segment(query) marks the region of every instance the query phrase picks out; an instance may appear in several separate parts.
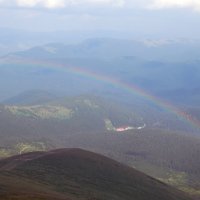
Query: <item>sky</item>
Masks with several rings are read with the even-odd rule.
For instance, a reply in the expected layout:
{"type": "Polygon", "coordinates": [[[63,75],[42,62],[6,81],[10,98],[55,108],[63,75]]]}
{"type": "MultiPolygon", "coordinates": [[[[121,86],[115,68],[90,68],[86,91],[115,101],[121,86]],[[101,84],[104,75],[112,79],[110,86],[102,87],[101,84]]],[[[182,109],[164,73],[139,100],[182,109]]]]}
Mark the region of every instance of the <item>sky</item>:
{"type": "Polygon", "coordinates": [[[124,34],[142,35],[160,37],[179,37],[198,38],[200,34],[200,0],[0,0],[0,28],[10,28],[41,32],[39,31],[102,31],[121,32],[124,34]]]}

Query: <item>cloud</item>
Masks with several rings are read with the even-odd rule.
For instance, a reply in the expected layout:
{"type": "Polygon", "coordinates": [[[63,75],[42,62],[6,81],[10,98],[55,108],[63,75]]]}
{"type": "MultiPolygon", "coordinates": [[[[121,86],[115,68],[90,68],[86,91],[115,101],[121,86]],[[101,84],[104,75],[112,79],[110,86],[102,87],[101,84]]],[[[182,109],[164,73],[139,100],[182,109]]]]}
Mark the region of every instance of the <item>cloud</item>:
{"type": "Polygon", "coordinates": [[[154,0],[149,7],[153,9],[157,9],[174,8],[190,8],[196,11],[200,11],[200,0],[154,0]]]}
{"type": "Polygon", "coordinates": [[[65,1],[63,0],[16,0],[16,4],[21,7],[32,7],[39,6],[47,8],[60,8],[65,7],[65,1]]]}
{"type": "Polygon", "coordinates": [[[200,0],[0,0],[0,6],[9,7],[14,7],[37,8],[53,9],[64,8],[72,7],[77,8],[77,7],[81,8],[100,7],[108,7],[106,8],[114,7],[138,9],[142,9],[149,8],[153,10],[158,9],[183,8],[190,8],[194,10],[200,11],[200,0]]]}
{"type": "Polygon", "coordinates": [[[32,8],[37,7],[50,9],[63,8],[70,6],[74,7],[79,6],[87,6],[85,7],[92,6],[101,6],[122,7],[125,3],[126,0],[0,0],[0,5],[3,6],[12,6],[32,8]]]}

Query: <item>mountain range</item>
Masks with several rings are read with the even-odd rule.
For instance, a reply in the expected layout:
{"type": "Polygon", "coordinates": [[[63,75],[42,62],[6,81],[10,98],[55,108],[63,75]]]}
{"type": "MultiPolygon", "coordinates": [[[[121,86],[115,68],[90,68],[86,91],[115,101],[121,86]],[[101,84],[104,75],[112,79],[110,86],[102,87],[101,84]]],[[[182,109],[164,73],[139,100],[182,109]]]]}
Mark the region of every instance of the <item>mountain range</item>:
{"type": "Polygon", "coordinates": [[[2,75],[0,86],[1,96],[0,100],[4,100],[18,94],[28,90],[45,90],[61,94],[67,95],[71,94],[96,93],[103,95],[107,93],[119,98],[127,93],[123,88],[116,87],[108,80],[119,80],[126,84],[135,86],[151,94],[167,100],[178,105],[198,105],[199,99],[199,83],[199,43],[198,41],[172,40],[159,40],[161,41],[147,40],[139,41],[103,38],[98,38],[87,40],[77,44],[68,44],[52,43],[31,48],[27,50],[8,54],[0,58],[0,72],[2,75]],[[87,74],[69,73],[68,68],[79,68],[87,74]],[[92,74],[99,76],[100,80],[96,81],[92,74]],[[101,76],[106,77],[106,81],[101,81],[101,76]],[[90,76],[86,72],[91,71],[90,76]],[[62,66],[63,70],[58,66],[62,66]]]}
{"type": "Polygon", "coordinates": [[[199,157],[200,149],[199,129],[200,125],[199,93],[200,87],[199,48],[200,42],[195,40],[149,40],[128,40],[105,38],[86,39],[82,43],[71,44],[55,43],[41,44],[30,48],[8,53],[0,57],[0,159],[0,195],[5,199],[82,199],[124,199],[156,199],[188,199],[191,198],[176,189],[178,189],[199,199],[200,183],[199,157]],[[87,150],[74,149],[74,147],[87,150]],[[103,156],[119,161],[117,162],[103,156]]]}

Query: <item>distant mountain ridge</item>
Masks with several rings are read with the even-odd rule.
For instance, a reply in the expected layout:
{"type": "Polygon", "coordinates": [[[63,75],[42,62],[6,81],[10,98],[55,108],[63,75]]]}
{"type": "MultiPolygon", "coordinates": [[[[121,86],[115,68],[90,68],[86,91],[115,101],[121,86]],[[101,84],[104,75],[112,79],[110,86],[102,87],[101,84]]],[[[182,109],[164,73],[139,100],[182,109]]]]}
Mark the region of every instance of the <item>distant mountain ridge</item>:
{"type": "Polygon", "coordinates": [[[1,95],[0,100],[4,100],[9,98],[15,94],[30,90],[36,90],[55,91],[64,95],[71,94],[69,95],[97,92],[102,95],[109,94],[116,98],[120,98],[127,91],[109,81],[110,80],[120,80],[122,83],[138,87],[151,94],[167,100],[178,105],[182,102],[187,105],[195,104],[196,105],[200,98],[197,94],[193,99],[189,94],[200,86],[200,71],[199,66],[200,46],[200,42],[196,41],[172,40],[148,40],[140,41],[105,38],[95,38],[83,41],[82,43],[66,45],[62,43],[52,43],[35,47],[25,51],[11,53],[6,56],[0,58],[0,73],[2,77],[0,80],[0,89],[1,95]],[[69,66],[73,68],[80,68],[84,73],[71,73],[66,70],[69,66]],[[99,80],[92,76],[93,73],[99,75],[99,80]],[[105,76],[107,81],[101,80],[101,76],[105,76]],[[63,66],[63,72],[58,66],[63,66]],[[178,92],[173,91],[182,91],[181,96],[178,92]],[[87,75],[87,71],[92,72],[87,75]]]}
{"type": "Polygon", "coordinates": [[[165,62],[184,61],[198,60],[200,53],[199,49],[200,45],[200,40],[189,40],[185,39],[170,40],[166,39],[154,40],[149,39],[139,40],[131,40],[107,38],[92,38],[84,41],[78,44],[71,44],[69,45],[60,43],[51,43],[46,45],[40,46],[35,47],[25,51],[19,52],[13,55],[24,56],[30,56],[40,58],[46,58],[50,56],[53,58],[71,58],[75,57],[80,58],[92,57],[101,58],[105,58],[126,57],[124,56],[142,59],[147,61],[154,60],[161,60],[165,62]],[[173,53],[176,51],[176,54],[173,53]]]}

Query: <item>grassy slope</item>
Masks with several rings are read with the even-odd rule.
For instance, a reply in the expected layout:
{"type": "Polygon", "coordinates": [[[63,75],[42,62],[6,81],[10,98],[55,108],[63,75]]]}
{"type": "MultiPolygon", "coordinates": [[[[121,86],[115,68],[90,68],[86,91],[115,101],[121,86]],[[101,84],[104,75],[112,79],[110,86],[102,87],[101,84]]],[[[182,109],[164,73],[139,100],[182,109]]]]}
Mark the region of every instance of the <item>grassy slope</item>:
{"type": "Polygon", "coordinates": [[[16,199],[27,199],[48,199],[48,195],[55,199],[62,199],[64,196],[72,199],[103,200],[154,200],[190,200],[191,198],[185,194],[169,186],[131,168],[125,166],[115,161],[100,155],[78,149],[62,149],[44,153],[31,153],[19,156],[17,156],[1,161],[0,164],[1,176],[9,177],[5,182],[0,179],[0,187],[1,189],[0,196],[2,200],[9,199],[16,199]],[[9,189],[9,195],[4,192],[9,189]]]}
{"type": "Polygon", "coordinates": [[[61,194],[54,192],[51,191],[51,188],[49,188],[45,185],[37,182],[31,181],[27,179],[18,176],[7,174],[3,174],[1,171],[0,180],[0,199],[3,200],[52,200],[68,200],[72,199],[67,197],[61,194]]]}

